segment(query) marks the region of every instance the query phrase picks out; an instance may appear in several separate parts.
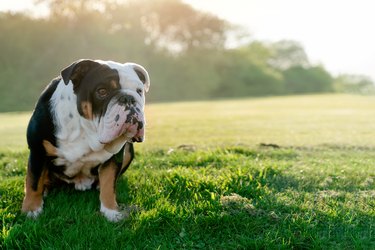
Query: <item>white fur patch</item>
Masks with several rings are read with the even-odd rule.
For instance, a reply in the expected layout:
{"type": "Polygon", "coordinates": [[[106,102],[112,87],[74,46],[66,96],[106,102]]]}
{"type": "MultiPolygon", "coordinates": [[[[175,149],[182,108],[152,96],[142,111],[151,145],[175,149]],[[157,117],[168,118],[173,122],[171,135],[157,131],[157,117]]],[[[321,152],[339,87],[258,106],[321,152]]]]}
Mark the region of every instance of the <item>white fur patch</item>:
{"type": "Polygon", "coordinates": [[[27,217],[34,219],[35,219],[42,213],[43,209],[43,200],[42,203],[40,207],[33,211],[29,211],[26,213],[27,217]]]}
{"type": "Polygon", "coordinates": [[[116,210],[111,209],[107,208],[101,203],[100,211],[109,221],[113,222],[117,222],[123,219],[124,218],[124,214],[116,210]]]}
{"type": "Polygon", "coordinates": [[[58,85],[53,95],[52,95],[50,103],[53,110],[54,118],[55,123],[57,127],[56,128],[58,132],[56,135],[57,139],[65,141],[65,140],[70,141],[77,139],[81,135],[80,126],[80,116],[76,105],[77,98],[73,90],[73,85],[71,82],[67,85],[61,80],[58,85]]]}

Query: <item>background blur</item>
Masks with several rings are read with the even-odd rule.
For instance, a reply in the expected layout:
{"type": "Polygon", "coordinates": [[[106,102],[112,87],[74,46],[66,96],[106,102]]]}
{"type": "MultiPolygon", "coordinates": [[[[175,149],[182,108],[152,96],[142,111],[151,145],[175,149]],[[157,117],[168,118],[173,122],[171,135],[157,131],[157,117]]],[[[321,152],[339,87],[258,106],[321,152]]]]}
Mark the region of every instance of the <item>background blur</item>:
{"type": "Polygon", "coordinates": [[[338,92],[342,93],[375,94],[373,80],[367,76],[347,73],[343,74],[332,74],[321,64],[311,62],[304,48],[298,41],[286,40],[272,42],[253,39],[247,29],[211,14],[194,8],[185,2],[178,0],[130,0],[126,1],[110,0],[74,0],[70,1],[52,0],[36,0],[35,6],[42,5],[48,7],[48,15],[39,16],[34,13],[20,12],[0,12],[0,112],[32,110],[40,93],[53,77],[57,76],[61,69],[80,58],[88,58],[119,61],[120,62],[133,61],[143,65],[150,72],[152,85],[148,98],[149,102],[216,99],[261,96],[338,92]]]}

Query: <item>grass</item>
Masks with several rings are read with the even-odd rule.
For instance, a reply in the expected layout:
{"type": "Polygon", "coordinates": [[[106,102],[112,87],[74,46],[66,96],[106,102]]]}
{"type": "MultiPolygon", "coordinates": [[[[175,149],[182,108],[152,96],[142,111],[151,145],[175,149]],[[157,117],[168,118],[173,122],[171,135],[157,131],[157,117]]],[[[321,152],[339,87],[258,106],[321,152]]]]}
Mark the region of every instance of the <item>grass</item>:
{"type": "Polygon", "coordinates": [[[0,143],[0,150],[4,151],[5,150],[15,150],[19,151],[27,148],[26,143],[26,127],[31,115],[30,113],[0,113],[0,134],[1,138],[0,143]]]}
{"type": "Polygon", "coordinates": [[[202,102],[148,105],[146,113],[148,119],[147,142],[136,145],[136,160],[118,183],[118,199],[121,204],[135,205],[140,209],[120,223],[109,223],[99,213],[98,191],[79,192],[71,189],[55,190],[46,197],[43,214],[36,220],[28,219],[19,212],[22,199],[27,153],[23,136],[20,131],[24,130],[27,114],[2,114],[0,128],[2,141],[0,153],[0,247],[11,249],[252,249],[273,248],[375,249],[375,139],[375,97],[336,95],[324,95],[207,102],[202,102]]]}

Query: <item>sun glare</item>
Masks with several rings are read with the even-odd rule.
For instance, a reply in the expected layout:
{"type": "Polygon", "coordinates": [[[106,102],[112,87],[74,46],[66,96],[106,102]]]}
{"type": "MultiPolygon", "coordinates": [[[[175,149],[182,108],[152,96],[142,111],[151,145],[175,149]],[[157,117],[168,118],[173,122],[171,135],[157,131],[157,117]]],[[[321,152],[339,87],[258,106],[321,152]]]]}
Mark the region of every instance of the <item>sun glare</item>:
{"type": "MultiPolygon", "coordinates": [[[[181,0],[196,8],[213,14],[232,23],[241,25],[247,29],[251,39],[264,41],[295,40],[302,44],[312,62],[323,64],[329,70],[335,74],[348,72],[358,74],[370,75],[375,80],[375,68],[372,63],[375,56],[375,36],[370,27],[375,21],[375,17],[372,12],[375,6],[374,2],[362,0],[356,1],[352,0],[344,1],[335,0],[329,1],[320,0],[312,1],[287,0],[283,1],[273,0],[251,0],[247,1],[239,0],[181,0]]],[[[49,12],[45,3],[35,4],[34,0],[7,0],[0,2],[0,11],[9,11],[14,12],[25,11],[35,17],[47,16],[49,12]]],[[[236,42],[231,42],[232,46],[236,42]]]]}
{"type": "Polygon", "coordinates": [[[26,12],[34,16],[38,17],[43,16],[47,16],[49,11],[46,5],[42,3],[38,4],[35,4],[33,0],[8,0],[4,1],[0,1],[0,11],[21,12],[26,12]]]}

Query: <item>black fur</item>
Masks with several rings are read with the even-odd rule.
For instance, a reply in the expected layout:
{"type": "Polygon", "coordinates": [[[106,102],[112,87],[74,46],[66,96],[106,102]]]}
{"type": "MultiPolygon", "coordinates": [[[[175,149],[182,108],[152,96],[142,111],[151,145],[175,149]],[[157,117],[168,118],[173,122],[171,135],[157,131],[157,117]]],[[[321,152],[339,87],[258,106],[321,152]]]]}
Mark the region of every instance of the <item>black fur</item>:
{"type": "Polygon", "coordinates": [[[100,117],[103,116],[111,99],[121,88],[119,81],[118,71],[107,66],[91,60],[86,59],[75,62],[63,70],[61,74],[65,84],[68,84],[71,79],[74,91],[77,96],[77,106],[80,116],[84,114],[80,103],[89,101],[92,105],[92,110],[94,114],[100,117]],[[100,98],[96,92],[99,88],[104,88],[110,93],[104,98],[100,98]],[[112,81],[116,82],[116,86],[114,87],[106,85],[106,84],[112,81]],[[91,84],[84,84],[89,83],[91,84]]]}
{"type": "MultiPolygon", "coordinates": [[[[126,145],[129,145],[128,152],[126,152],[130,154],[130,159],[128,163],[124,166],[123,167],[118,175],[119,176],[120,176],[127,170],[135,156],[133,143],[131,143],[127,142],[125,145],[123,149],[127,146],[126,145]]],[[[120,152],[123,151],[122,149],[120,152]]]]}
{"type": "Polygon", "coordinates": [[[55,128],[51,111],[50,104],[50,100],[61,78],[55,78],[47,87],[43,92],[39,100],[36,105],[35,109],[29,123],[27,130],[27,138],[28,146],[30,150],[29,160],[28,165],[29,171],[32,175],[32,182],[31,186],[35,191],[37,189],[38,181],[41,175],[43,169],[46,168],[49,161],[48,158],[52,158],[46,156],[46,152],[42,144],[43,140],[47,140],[55,146],[56,145],[55,128]]]}

